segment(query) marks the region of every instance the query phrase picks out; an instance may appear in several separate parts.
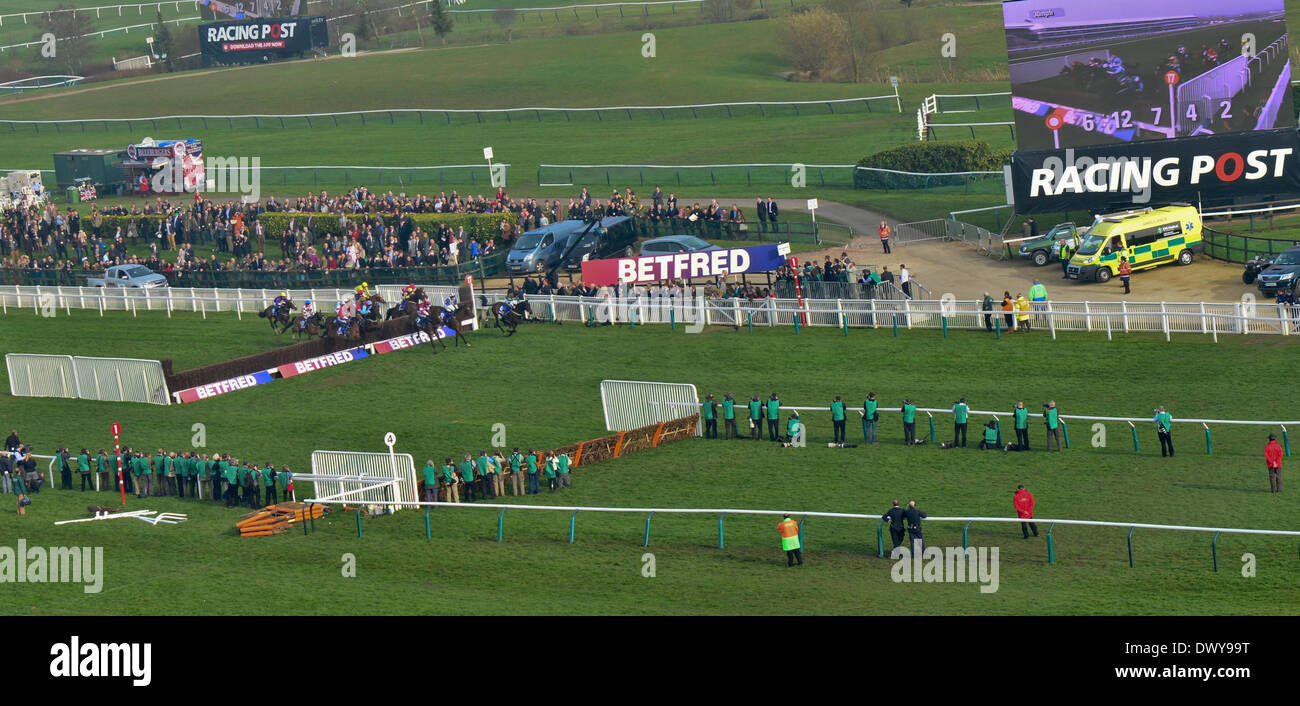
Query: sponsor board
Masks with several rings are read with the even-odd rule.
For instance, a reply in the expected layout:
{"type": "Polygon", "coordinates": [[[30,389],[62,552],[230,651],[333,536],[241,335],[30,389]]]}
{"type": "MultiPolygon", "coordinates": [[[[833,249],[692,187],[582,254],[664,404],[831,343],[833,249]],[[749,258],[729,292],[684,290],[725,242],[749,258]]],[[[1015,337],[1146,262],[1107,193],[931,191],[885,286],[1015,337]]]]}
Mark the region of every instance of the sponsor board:
{"type": "Polygon", "coordinates": [[[257,372],[183,390],[172,393],[178,403],[188,403],[271,382],[273,378],[270,371],[257,371],[257,372]]]}
{"type": "Polygon", "coordinates": [[[724,249],[685,252],[656,256],[591,260],[582,263],[582,278],[584,282],[598,286],[621,284],[634,284],[677,279],[686,279],[771,271],[783,266],[782,244],[788,250],[788,243],[724,249]]]}

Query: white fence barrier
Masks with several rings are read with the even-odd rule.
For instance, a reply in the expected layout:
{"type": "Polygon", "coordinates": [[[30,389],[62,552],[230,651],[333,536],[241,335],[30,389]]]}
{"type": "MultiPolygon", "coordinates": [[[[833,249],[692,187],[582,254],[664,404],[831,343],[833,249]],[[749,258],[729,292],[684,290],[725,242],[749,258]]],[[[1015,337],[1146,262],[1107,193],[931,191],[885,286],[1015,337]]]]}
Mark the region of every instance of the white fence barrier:
{"type": "Polygon", "coordinates": [[[405,505],[419,501],[416,474],[412,455],[403,453],[383,453],[313,450],[311,458],[313,476],[340,476],[347,477],[374,476],[374,482],[349,480],[336,482],[313,480],[316,493],[326,497],[345,494],[354,495],[347,502],[387,506],[391,512],[405,505]],[[391,478],[399,478],[396,482],[391,482],[391,478]]]}
{"type": "MultiPolygon", "coordinates": [[[[694,384],[615,380],[601,381],[600,389],[606,429],[612,431],[625,431],[687,415],[699,411],[699,398],[694,384]],[[673,405],[683,406],[679,414],[670,414],[673,405]],[[695,410],[687,408],[693,405],[695,410]]],[[[697,424],[696,435],[702,435],[697,424]]]]}
{"type": "Polygon", "coordinates": [[[135,402],[168,405],[170,401],[161,363],[155,360],[32,354],[6,354],[6,363],[12,396],[77,398],[102,401],[135,402]]]}

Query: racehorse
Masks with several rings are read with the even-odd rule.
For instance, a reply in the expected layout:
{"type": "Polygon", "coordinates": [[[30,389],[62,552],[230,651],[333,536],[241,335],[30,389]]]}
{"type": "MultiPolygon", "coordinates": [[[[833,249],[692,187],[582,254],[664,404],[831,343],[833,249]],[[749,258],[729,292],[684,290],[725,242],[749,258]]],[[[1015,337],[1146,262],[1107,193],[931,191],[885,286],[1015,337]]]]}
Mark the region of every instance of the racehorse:
{"type": "MultiPolygon", "coordinates": [[[[522,316],[518,310],[505,301],[499,301],[492,304],[491,308],[494,318],[494,326],[502,331],[505,335],[510,336],[516,332],[518,324],[522,321],[522,316]]],[[[527,301],[518,302],[518,306],[527,307],[527,301]]]]}
{"type": "Polygon", "coordinates": [[[441,344],[444,351],[447,348],[444,341],[438,336],[437,328],[444,325],[453,330],[457,347],[463,339],[466,347],[470,347],[469,341],[463,336],[462,321],[472,319],[473,313],[470,303],[464,301],[449,318],[444,317],[439,321],[440,313],[432,313],[428,318],[415,327],[417,331],[423,331],[430,336],[432,350],[437,353],[437,345],[441,344]]]}
{"type": "Polygon", "coordinates": [[[325,319],[323,336],[329,338],[341,338],[345,340],[356,340],[360,339],[362,335],[361,326],[361,320],[357,317],[353,317],[349,324],[346,334],[339,335],[339,322],[337,316],[330,316],[325,319]]]}
{"type": "Polygon", "coordinates": [[[307,336],[308,340],[312,340],[313,337],[325,335],[325,320],[321,313],[317,312],[305,319],[300,315],[293,318],[290,326],[294,332],[296,338],[300,341],[304,332],[307,336]]]}
{"type": "Polygon", "coordinates": [[[384,320],[387,321],[396,317],[405,316],[413,319],[416,315],[416,311],[419,303],[427,299],[427,295],[422,288],[418,288],[409,296],[404,298],[394,306],[387,310],[384,320]]]}
{"type": "Polygon", "coordinates": [[[267,318],[272,329],[277,335],[282,334],[288,329],[294,317],[289,313],[297,308],[292,302],[288,302],[287,309],[273,314],[275,307],[272,305],[259,312],[258,316],[262,318],[267,318]],[[277,330],[277,322],[280,326],[277,330]]]}

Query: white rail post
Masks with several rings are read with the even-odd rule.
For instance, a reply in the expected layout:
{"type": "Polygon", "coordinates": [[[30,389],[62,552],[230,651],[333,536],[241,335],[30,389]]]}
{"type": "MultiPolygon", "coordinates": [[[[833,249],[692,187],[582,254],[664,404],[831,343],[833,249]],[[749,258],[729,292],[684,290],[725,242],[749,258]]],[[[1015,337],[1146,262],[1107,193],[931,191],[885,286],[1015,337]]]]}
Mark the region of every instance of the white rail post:
{"type": "Polygon", "coordinates": [[[1127,309],[1126,302],[1122,301],[1121,304],[1121,308],[1123,328],[1125,333],[1129,333],[1129,328],[1127,314],[1128,314],[1127,309]]]}
{"type": "Polygon", "coordinates": [[[1161,316],[1163,332],[1165,333],[1167,342],[1171,342],[1170,333],[1170,328],[1168,319],[1168,315],[1165,302],[1163,300],[1160,304],[1161,310],[1161,316]]]}
{"type": "Polygon", "coordinates": [[[1202,334],[1208,333],[1206,321],[1206,316],[1205,303],[1201,301],[1200,307],[1202,330],[1202,334]]]}
{"type": "Polygon", "coordinates": [[[215,286],[212,291],[214,300],[214,308],[215,312],[220,312],[220,298],[218,290],[215,286]]]}
{"type": "Polygon", "coordinates": [[[167,289],[167,312],[168,318],[172,318],[173,300],[173,295],[172,291],[169,286],[167,289]]]}
{"type": "Polygon", "coordinates": [[[236,293],[236,305],[237,319],[242,321],[242,289],[235,289],[236,293]]]}
{"type": "Polygon", "coordinates": [[[96,299],[99,311],[99,315],[103,318],[104,312],[104,298],[102,292],[96,294],[96,299]]]}
{"type": "Polygon", "coordinates": [[[33,306],[34,314],[38,316],[40,315],[40,309],[39,305],[40,295],[40,287],[38,284],[35,288],[35,294],[33,298],[33,306]]]}
{"type": "Polygon", "coordinates": [[[1217,315],[1210,317],[1210,321],[1212,337],[1214,342],[1217,343],[1217,315]]]}
{"type": "Polygon", "coordinates": [[[152,311],[152,301],[150,293],[150,289],[144,287],[142,290],[144,294],[146,302],[146,307],[147,311],[152,311]]]}
{"type": "Polygon", "coordinates": [[[1056,340],[1056,330],[1054,324],[1054,314],[1051,301],[1046,301],[1049,323],[1049,328],[1050,328],[1053,340],[1056,340]]]}

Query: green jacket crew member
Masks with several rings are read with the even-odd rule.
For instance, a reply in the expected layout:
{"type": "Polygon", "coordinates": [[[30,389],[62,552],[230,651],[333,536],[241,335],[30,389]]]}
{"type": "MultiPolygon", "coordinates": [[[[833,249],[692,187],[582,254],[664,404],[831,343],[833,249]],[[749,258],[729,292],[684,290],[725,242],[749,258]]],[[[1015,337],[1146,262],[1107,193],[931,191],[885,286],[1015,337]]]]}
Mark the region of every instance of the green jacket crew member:
{"type": "Polygon", "coordinates": [[[137,498],[143,498],[152,493],[152,478],[149,468],[149,463],[147,458],[143,454],[139,454],[132,459],[132,474],[134,478],[137,494],[137,498]]]}
{"type": "Polygon", "coordinates": [[[224,457],[220,457],[215,464],[213,470],[214,478],[213,497],[213,501],[226,500],[226,495],[230,492],[229,479],[229,461],[224,457]]]}
{"type": "Polygon", "coordinates": [[[95,458],[96,471],[99,475],[99,490],[109,490],[114,487],[109,480],[108,459],[102,448],[95,458]]]}
{"type": "Polygon", "coordinates": [[[508,460],[511,471],[511,485],[513,489],[513,495],[518,496],[523,494],[524,475],[522,471],[523,461],[523,456],[520,452],[518,447],[515,447],[513,452],[508,460]]]}
{"type": "Polygon", "coordinates": [[[160,449],[158,453],[153,460],[152,496],[158,496],[165,495],[166,481],[166,456],[160,449]]]}
{"type": "Polygon", "coordinates": [[[983,440],[980,446],[983,449],[990,450],[999,448],[998,441],[998,430],[995,422],[991,421],[984,426],[983,436],[983,440]]]}
{"type": "Polygon", "coordinates": [[[704,434],[704,438],[717,438],[716,406],[713,394],[707,394],[705,400],[701,405],[701,410],[700,415],[705,425],[704,434]]]}
{"type": "Polygon", "coordinates": [[[268,462],[262,470],[262,479],[265,490],[264,495],[264,499],[266,506],[278,503],[276,481],[276,473],[273,464],[268,462]]]}
{"type": "Polygon", "coordinates": [[[778,525],[778,531],[781,537],[782,547],[787,556],[788,567],[793,567],[797,561],[802,566],[801,548],[798,525],[786,514],[778,525]]]}
{"type": "Polygon", "coordinates": [[[1161,447],[1162,457],[1166,457],[1166,448],[1168,457],[1172,457],[1174,453],[1171,434],[1172,418],[1162,405],[1156,411],[1153,419],[1156,425],[1161,447]]]}
{"type": "Polygon", "coordinates": [[[902,408],[902,413],[904,430],[905,444],[912,445],[915,443],[915,419],[916,407],[909,397],[903,401],[902,408]]]}
{"type": "Polygon", "coordinates": [[[724,401],[722,402],[724,425],[724,435],[725,439],[730,440],[738,438],[735,417],[735,401],[732,393],[729,392],[724,395],[724,401]]]}
{"type": "Polygon", "coordinates": [[[953,407],[954,421],[954,436],[953,447],[959,446],[967,447],[967,426],[969,409],[963,396],[953,407]]]}
{"type": "Polygon", "coordinates": [[[468,454],[461,463],[459,468],[461,477],[465,484],[465,495],[468,501],[474,501],[476,498],[475,485],[474,463],[468,454]]]}
{"type": "Polygon", "coordinates": [[[528,468],[527,489],[527,494],[540,494],[540,485],[538,475],[538,458],[533,449],[530,449],[528,454],[525,459],[528,468]]]}
{"type": "Polygon", "coordinates": [[[238,477],[238,467],[233,461],[222,460],[222,474],[226,487],[224,495],[226,507],[231,507],[238,504],[238,494],[239,490],[238,477]]]}
{"type": "Polygon", "coordinates": [[[448,502],[459,503],[459,492],[458,483],[456,477],[456,470],[451,458],[447,457],[442,468],[442,480],[445,485],[446,490],[445,492],[446,496],[444,500],[448,502]]]}
{"type": "Polygon", "coordinates": [[[1055,440],[1056,449],[1058,452],[1062,451],[1059,412],[1054,401],[1050,401],[1045,405],[1044,416],[1047,438],[1047,450],[1051,452],[1053,440],[1055,440]]]}
{"type": "Polygon", "coordinates": [[[1015,430],[1017,447],[1022,451],[1029,450],[1028,419],[1028,411],[1023,401],[1018,401],[1013,408],[1013,426],[1015,430]]]}
{"type": "Polygon", "coordinates": [[[869,394],[864,402],[862,415],[863,425],[864,443],[874,444],[878,442],[876,433],[878,417],[878,402],[873,392],[869,394]]]}
{"type": "Polygon", "coordinates": [[[556,456],[553,455],[546,459],[543,469],[548,482],[548,486],[549,492],[554,492],[557,488],[557,478],[558,462],[556,456]]]}
{"type": "Polygon", "coordinates": [[[558,478],[560,487],[572,487],[570,472],[570,457],[566,454],[561,454],[557,457],[558,463],[558,478]]]}
{"type": "Polygon", "coordinates": [[[845,405],[840,396],[836,396],[830,407],[832,418],[834,433],[834,443],[844,444],[846,440],[846,434],[845,430],[846,424],[845,409],[845,405]]]}
{"type": "Polygon", "coordinates": [[[766,403],[766,413],[768,425],[769,439],[773,441],[780,441],[779,428],[780,402],[776,393],[772,393],[769,399],[766,403]]]}
{"type": "Polygon", "coordinates": [[[793,444],[800,439],[800,433],[802,428],[798,413],[796,410],[791,415],[787,423],[787,435],[789,443],[793,444]]]}
{"type": "Polygon", "coordinates": [[[91,466],[90,457],[87,450],[83,449],[77,458],[78,462],[78,469],[81,479],[81,489],[84,493],[88,484],[94,490],[94,480],[91,475],[92,470],[91,466]]]}
{"type": "Polygon", "coordinates": [[[991,332],[994,330],[994,325],[991,312],[992,312],[994,303],[989,293],[985,292],[981,305],[981,309],[984,313],[984,322],[987,330],[991,332]]]}
{"type": "Polygon", "coordinates": [[[489,499],[495,499],[495,494],[494,479],[490,460],[485,451],[481,451],[480,456],[477,460],[477,476],[484,496],[489,499]]]}
{"type": "Polygon", "coordinates": [[[761,440],[763,423],[762,418],[762,410],[763,406],[757,395],[753,395],[748,405],[748,417],[751,429],[751,440],[761,440]]]}

